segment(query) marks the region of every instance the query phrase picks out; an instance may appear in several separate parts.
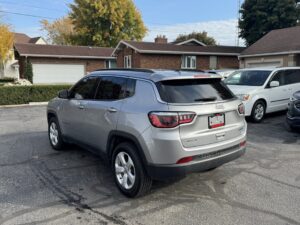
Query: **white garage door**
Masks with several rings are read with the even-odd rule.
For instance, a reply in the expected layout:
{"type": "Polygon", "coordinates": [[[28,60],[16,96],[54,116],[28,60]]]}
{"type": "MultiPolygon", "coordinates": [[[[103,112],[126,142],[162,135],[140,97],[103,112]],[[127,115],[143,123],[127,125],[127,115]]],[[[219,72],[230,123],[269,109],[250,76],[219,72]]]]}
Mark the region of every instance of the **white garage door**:
{"type": "Polygon", "coordinates": [[[274,68],[282,66],[281,64],[283,64],[279,61],[274,61],[270,62],[266,62],[252,63],[248,63],[248,66],[246,67],[250,68],[265,67],[274,67],[274,68]]]}
{"type": "Polygon", "coordinates": [[[64,64],[36,64],[32,63],[33,71],[33,83],[38,84],[53,84],[68,83],[72,84],[77,82],[79,79],[83,77],[85,73],[85,69],[84,65],[64,64]]]}

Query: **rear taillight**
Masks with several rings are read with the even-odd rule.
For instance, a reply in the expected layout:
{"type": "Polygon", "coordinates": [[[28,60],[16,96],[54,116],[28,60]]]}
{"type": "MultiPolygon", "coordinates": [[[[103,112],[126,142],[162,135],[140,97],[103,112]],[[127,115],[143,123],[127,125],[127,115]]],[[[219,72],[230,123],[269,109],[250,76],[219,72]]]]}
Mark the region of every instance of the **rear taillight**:
{"type": "Polygon", "coordinates": [[[196,113],[192,112],[150,112],[148,115],[150,121],[153,126],[159,128],[173,128],[181,124],[191,123],[196,115],[196,113]]]}
{"type": "Polygon", "coordinates": [[[246,146],[247,143],[246,140],[242,142],[241,141],[240,146],[241,148],[246,146]]]}
{"type": "Polygon", "coordinates": [[[244,115],[245,113],[245,107],[243,103],[242,103],[238,106],[238,110],[239,114],[244,115]]]}

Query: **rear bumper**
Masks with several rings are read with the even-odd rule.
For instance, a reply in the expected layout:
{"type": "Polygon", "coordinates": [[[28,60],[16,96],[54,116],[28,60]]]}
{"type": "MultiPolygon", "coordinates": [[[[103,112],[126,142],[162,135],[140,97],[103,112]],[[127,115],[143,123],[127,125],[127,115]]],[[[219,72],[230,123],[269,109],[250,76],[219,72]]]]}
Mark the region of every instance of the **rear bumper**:
{"type": "Polygon", "coordinates": [[[213,152],[214,156],[210,158],[206,156],[204,158],[200,155],[197,157],[201,160],[195,160],[190,163],[181,165],[176,164],[174,165],[151,165],[147,167],[148,174],[152,179],[159,180],[167,180],[169,179],[183,177],[190,173],[206,171],[207,170],[218,167],[224,164],[234,160],[240,157],[245,153],[246,147],[239,147],[239,146],[235,149],[225,149],[221,151],[213,152]]]}

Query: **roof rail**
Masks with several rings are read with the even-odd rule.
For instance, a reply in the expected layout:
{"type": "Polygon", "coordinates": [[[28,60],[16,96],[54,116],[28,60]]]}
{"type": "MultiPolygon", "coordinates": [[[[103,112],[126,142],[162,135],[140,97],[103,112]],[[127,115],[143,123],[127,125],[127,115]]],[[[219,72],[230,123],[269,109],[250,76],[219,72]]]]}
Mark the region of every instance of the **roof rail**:
{"type": "Polygon", "coordinates": [[[108,69],[99,69],[94,71],[126,71],[139,72],[154,73],[155,73],[155,71],[150,69],[146,69],[132,68],[112,68],[108,69]]]}

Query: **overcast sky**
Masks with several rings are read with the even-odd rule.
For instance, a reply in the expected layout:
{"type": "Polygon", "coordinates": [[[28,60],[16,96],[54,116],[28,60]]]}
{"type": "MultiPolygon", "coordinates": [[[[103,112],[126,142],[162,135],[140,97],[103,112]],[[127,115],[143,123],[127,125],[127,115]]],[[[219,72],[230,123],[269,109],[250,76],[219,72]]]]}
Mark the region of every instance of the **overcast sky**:
{"type": "MultiPolygon", "coordinates": [[[[178,34],[186,34],[195,31],[207,31],[209,35],[214,37],[219,45],[236,45],[237,39],[237,22],[238,0],[149,0],[134,0],[138,9],[140,10],[144,21],[149,31],[144,40],[147,41],[153,41],[158,34],[167,36],[170,41],[174,40],[178,34]]],[[[12,25],[16,32],[23,32],[31,36],[38,36],[42,35],[39,22],[43,18],[50,20],[64,16],[68,13],[68,5],[72,0],[8,0],[0,0],[0,9],[2,16],[2,20],[12,25]],[[32,15],[38,17],[33,17],[22,15],[8,14],[11,13],[18,13],[32,15]]],[[[241,40],[239,44],[244,44],[241,40]]]]}

